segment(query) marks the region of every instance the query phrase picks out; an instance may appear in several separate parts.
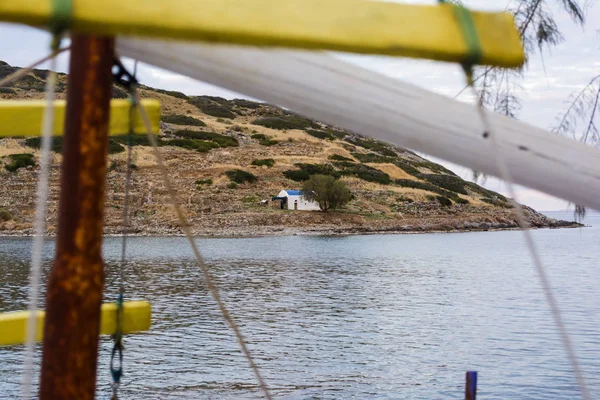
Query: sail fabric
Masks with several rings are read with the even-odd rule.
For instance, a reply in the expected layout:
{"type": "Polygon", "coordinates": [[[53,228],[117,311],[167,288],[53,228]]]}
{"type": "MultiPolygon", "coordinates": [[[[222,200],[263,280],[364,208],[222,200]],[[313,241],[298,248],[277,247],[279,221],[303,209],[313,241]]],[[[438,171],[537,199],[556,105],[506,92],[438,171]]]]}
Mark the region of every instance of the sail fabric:
{"type": "Polygon", "coordinates": [[[514,182],[594,209],[600,209],[600,151],[554,134],[491,112],[489,119],[497,140],[497,148],[492,148],[490,140],[483,135],[481,119],[474,105],[465,104],[343,61],[323,52],[303,52],[288,50],[271,50],[256,48],[130,39],[118,39],[117,44],[119,54],[245,95],[285,107],[312,118],[465,166],[488,175],[501,176],[491,151],[498,151],[506,162],[514,182]]]}

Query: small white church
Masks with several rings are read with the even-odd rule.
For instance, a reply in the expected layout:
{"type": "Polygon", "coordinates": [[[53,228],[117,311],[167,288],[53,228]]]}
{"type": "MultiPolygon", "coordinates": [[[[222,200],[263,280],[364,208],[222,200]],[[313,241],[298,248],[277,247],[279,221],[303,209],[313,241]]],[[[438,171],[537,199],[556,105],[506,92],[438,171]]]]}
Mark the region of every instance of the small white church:
{"type": "Polygon", "coordinates": [[[318,211],[320,210],[318,203],[307,199],[303,196],[303,192],[299,190],[281,190],[277,196],[272,198],[273,201],[281,201],[281,209],[295,210],[318,211]]]}

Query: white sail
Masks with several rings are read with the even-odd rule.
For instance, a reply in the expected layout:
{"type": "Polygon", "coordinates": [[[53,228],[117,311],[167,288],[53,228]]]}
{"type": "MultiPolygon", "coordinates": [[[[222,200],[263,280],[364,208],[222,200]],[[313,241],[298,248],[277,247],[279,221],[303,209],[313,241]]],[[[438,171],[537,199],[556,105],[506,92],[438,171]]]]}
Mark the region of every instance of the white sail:
{"type": "Polygon", "coordinates": [[[600,152],[595,149],[526,124],[492,113],[489,118],[499,146],[493,150],[489,139],[484,138],[481,120],[475,107],[448,98],[345,62],[322,52],[307,52],[141,40],[118,39],[118,51],[122,55],[268,102],[282,106],[309,117],[449,161],[489,175],[500,176],[492,151],[498,151],[506,162],[514,182],[559,197],[577,204],[600,210],[600,152]]]}

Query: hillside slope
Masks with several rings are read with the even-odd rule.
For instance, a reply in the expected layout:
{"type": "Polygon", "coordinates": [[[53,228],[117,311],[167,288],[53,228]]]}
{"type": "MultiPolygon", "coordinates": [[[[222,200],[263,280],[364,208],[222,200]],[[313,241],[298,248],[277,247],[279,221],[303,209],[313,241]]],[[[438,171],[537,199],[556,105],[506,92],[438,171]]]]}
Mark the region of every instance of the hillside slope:
{"type": "MultiPolygon", "coordinates": [[[[229,101],[218,97],[192,96],[142,86],[141,97],[161,100],[163,114],[159,141],[181,201],[185,206],[195,234],[204,235],[248,235],[315,232],[325,233],[432,231],[507,229],[517,227],[514,211],[505,197],[460,178],[442,166],[431,162],[410,151],[369,139],[365,136],[302,117],[275,106],[239,99],[229,101]],[[347,182],[355,197],[343,210],[328,213],[279,210],[275,205],[262,206],[259,201],[269,199],[283,189],[299,189],[304,179],[317,172],[333,175],[347,182]],[[252,183],[232,183],[240,177],[233,170],[247,171],[258,179],[252,183]]],[[[35,200],[39,139],[7,138],[0,140],[0,177],[4,189],[0,193],[0,232],[11,234],[30,233],[35,200]]],[[[136,137],[133,151],[132,228],[139,234],[176,234],[180,233],[156,164],[145,137],[136,137]]],[[[126,168],[125,136],[111,138],[107,187],[106,233],[120,232],[126,168]]],[[[36,70],[8,88],[0,88],[0,99],[42,99],[47,71],[36,70]]],[[[55,229],[62,140],[56,140],[52,166],[48,224],[51,233],[55,229]]],[[[531,224],[536,227],[574,226],[570,223],[549,219],[528,208],[526,212],[531,224]]],[[[59,98],[65,98],[68,76],[61,73],[57,89],[59,98]]],[[[0,78],[17,69],[0,61],[0,78]]],[[[127,97],[121,89],[114,88],[114,97],[127,97]]]]}

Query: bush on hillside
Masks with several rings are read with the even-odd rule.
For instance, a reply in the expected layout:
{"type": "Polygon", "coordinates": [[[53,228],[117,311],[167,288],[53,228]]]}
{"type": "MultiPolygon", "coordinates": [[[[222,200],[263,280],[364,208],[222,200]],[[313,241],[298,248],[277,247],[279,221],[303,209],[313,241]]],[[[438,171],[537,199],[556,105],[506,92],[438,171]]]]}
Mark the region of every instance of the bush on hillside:
{"type": "Polygon", "coordinates": [[[257,109],[261,107],[261,103],[256,102],[244,99],[233,99],[231,102],[236,105],[240,107],[252,109],[257,109]]]}
{"type": "Polygon", "coordinates": [[[337,154],[333,154],[328,157],[329,160],[336,161],[348,162],[352,163],[356,162],[354,160],[337,154]]]}
{"type": "Polygon", "coordinates": [[[326,131],[320,130],[311,129],[307,129],[306,132],[309,135],[319,139],[330,140],[335,140],[337,136],[335,136],[330,133],[326,131]]]}
{"type": "Polygon", "coordinates": [[[365,163],[392,163],[397,159],[393,157],[383,156],[382,155],[370,152],[369,153],[365,153],[351,152],[352,156],[359,160],[360,162],[365,163]]]}
{"type": "Polygon", "coordinates": [[[15,172],[21,168],[25,168],[29,166],[34,166],[35,162],[34,155],[30,153],[22,153],[18,154],[12,154],[5,157],[9,162],[5,165],[5,169],[10,172],[15,172]]]}
{"type": "MultiPolygon", "coordinates": [[[[63,137],[52,137],[52,144],[51,151],[58,153],[62,153],[63,147],[63,137]]],[[[41,137],[33,137],[31,138],[27,138],[24,143],[26,146],[37,149],[41,149],[41,137]]]]}
{"type": "Polygon", "coordinates": [[[247,182],[249,183],[253,183],[257,182],[258,178],[251,173],[240,169],[236,169],[234,170],[230,170],[225,172],[226,176],[233,182],[238,184],[242,184],[247,182]]]}
{"type": "Polygon", "coordinates": [[[162,121],[168,123],[180,125],[197,126],[203,127],[207,125],[204,122],[196,118],[189,116],[178,114],[172,114],[170,115],[165,115],[161,116],[162,121]]]}
{"type": "Polygon", "coordinates": [[[230,108],[213,100],[209,99],[205,97],[192,97],[187,101],[191,104],[195,106],[201,110],[205,114],[221,118],[227,118],[231,119],[235,118],[235,114],[231,110],[230,108]]]}
{"type": "Polygon", "coordinates": [[[459,177],[455,176],[446,175],[430,174],[419,174],[418,177],[427,181],[439,187],[458,193],[464,194],[468,194],[465,188],[465,184],[466,182],[459,177]]]}
{"type": "Polygon", "coordinates": [[[5,222],[10,221],[14,219],[13,215],[7,210],[3,208],[0,208],[0,221],[5,222]]]}
{"type": "Polygon", "coordinates": [[[348,163],[349,165],[344,166],[341,172],[344,175],[355,176],[363,180],[371,182],[378,183],[385,185],[389,185],[392,181],[389,175],[375,168],[362,164],[354,164],[348,163]]]}
{"type": "Polygon", "coordinates": [[[492,199],[496,199],[509,204],[509,200],[504,196],[500,194],[490,190],[484,188],[472,182],[465,182],[465,186],[469,188],[471,190],[487,198],[492,199]]]}
{"type": "Polygon", "coordinates": [[[187,130],[180,130],[176,132],[173,135],[188,139],[192,139],[208,141],[213,142],[219,147],[235,147],[239,146],[238,140],[232,137],[227,136],[223,135],[213,132],[195,131],[187,130]]]}
{"type": "Polygon", "coordinates": [[[398,179],[393,182],[397,185],[401,187],[417,189],[434,193],[447,197],[455,201],[458,197],[456,193],[445,190],[426,182],[417,181],[408,179],[398,179]]]}
{"type": "MultiPolygon", "coordinates": [[[[135,134],[130,136],[127,134],[123,135],[111,136],[112,140],[123,145],[127,146],[130,140],[132,146],[152,146],[146,135],[135,134]]],[[[158,143],[160,146],[160,137],[156,137],[158,143]]]]}
{"type": "Polygon", "coordinates": [[[160,89],[151,89],[158,93],[163,94],[182,99],[187,100],[188,98],[188,96],[181,92],[175,91],[171,91],[160,89]]]}
{"type": "Polygon", "coordinates": [[[278,143],[280,143],[279,142],[270,138],[270,137],[263,134],[254,134],[250,136],[252,137],[250,138],[258,140],[260,145],[267,146],[272,146],[278,143]]]}
{"type": "Polygon", "coordinates": [[[111,139],[109,139],[108,144],[108,154],[115,154],[120,153],[125,151],[125,148],[122,146],[117,142],[111,139]]]}
{"type": "Polygon", "coordinates": [[[192,150],[202,153],[206,153],[215,148],[219,148],[220,147],[217,143],[209,141],[200,140],[192,139],[172,139],[170,140],[166,140],[162,142],[161,146],[171,146],[180,147],[185,149],[192,150]]]}
{"type": "Polygon", "coordinates": [[[364,139],[359,137],[355,137],[351,139],[346,139],[346,141],[353,144],[378,153],[385,156],[393,157],[397,157],[397,153],[392,149],[390,145],[373,139],[364,139]]]}
{"type": "Polygon", "coordinates": [[[270,168],[271,166],[272,168],[275,163],[275,160],[271,158],[267,159],[257,159],[253,160],[252,165],[259,166],[266,166],[270,168]]]}
{"type": "Polygon", "coordinates": [[[335,210],[345,205],[352,199],[352,195],[344,182],[336,179],[332,176],[328,175],[314,174],[302,185],[303,197],[309,200],[317,202],[321,210],[325,212],[329,210],[335,210]]]}
{"type": "Polygon", "coordinates": [[[438,201],[441,206],[446,207],[450,206],[453,204],[451,200],[446,197],[442,196],[436,196],[437,201],[438,201]]]}
{"type": "Polygon", "coordinates": [[[273,129],[282,130],[299,129],[301,130],[309,128],[318,128],[319,126],[314,122],[309,119],[298,116],[292,115],[283,115],[285,116],[280,116],[262,117],[257,119],[252,122],[252,124],[258,125],[273,129]]]}

